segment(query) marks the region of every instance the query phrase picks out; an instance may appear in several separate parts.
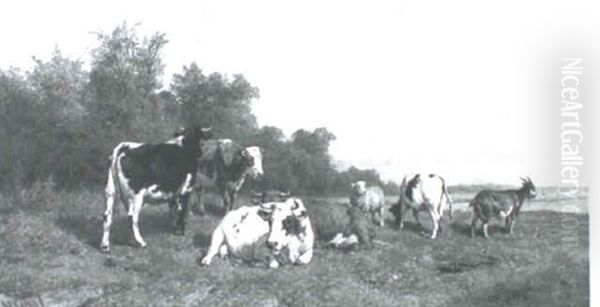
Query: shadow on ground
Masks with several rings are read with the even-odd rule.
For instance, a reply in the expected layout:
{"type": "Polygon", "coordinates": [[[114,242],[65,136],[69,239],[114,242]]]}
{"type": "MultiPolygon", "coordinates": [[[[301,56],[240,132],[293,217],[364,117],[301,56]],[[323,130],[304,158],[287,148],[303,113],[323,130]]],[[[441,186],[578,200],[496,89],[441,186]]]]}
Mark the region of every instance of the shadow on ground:
{"type": "MultiPolygon", "coordinates": [[[[71,213],[61,212],[56,221],[57,226],[66,232],[75,236],[81,241],[95,248],[99,247],[103,230],[103,222],[102,217],[79,215],[71,213]]],[[[172,233],[172,228],[167,210],[165,205],[165,210],[156,210],[156,212],[141,212],[139,225],[141,234],[144,238],[148,238],[165,233],[172,233]]],[[[131,245],[135,246],[130,221],[126,215],[114,214],[111,229],[111,244],[120,245],[131,245]]]]}

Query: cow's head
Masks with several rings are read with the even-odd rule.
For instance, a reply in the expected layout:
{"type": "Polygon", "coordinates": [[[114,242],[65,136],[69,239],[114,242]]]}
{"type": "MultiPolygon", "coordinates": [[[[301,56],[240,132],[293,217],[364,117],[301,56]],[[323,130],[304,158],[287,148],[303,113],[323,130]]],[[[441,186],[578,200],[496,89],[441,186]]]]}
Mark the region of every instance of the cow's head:
{"type": "Polygon", "coordinates": [[[354,183],[351,183],[351,187],[354,193],[355,192],[357,194],[364,194],[366,191],[366,182],[361,180],[354,183]]]}
{"type": "Polygon", "coordinates": [[[272,208],[270,215],[271,230],[267,240],[267,244],[274,254],[278,255],[284,247],[288,246],[291,241],[296,237],[304,235],[307,227],[306,223],[309,223],[306,209],[302,201],[298,198],[290,198],[284,202],[270,203],[265,204],[272,208]]]}
{"type": "Polygon", "coordinates": [[[198,151],[199,155],[200,150],[198,145],[200,141],[209,139],[213,138],[212,127],[193,126],[188,128],[182,129],[181,128],[173,134],[177,138],[181,138],[181,145],[186,148],[193,148],[198,151]]]}
{"type": "Polygon", "coordinates": [[[291,196],[291,192],[284,192],[277,190],[268,190],[261,192],[252,192],[252,197],[251,202],[256,205],[264,203],[275,202],[283,202],[291,196]]]}
{"type": "Polygon", "coordinates": [[[536,196],[537,195],[535,186],[529,177],[525,178],[521,178],[522,182],[522,186],[521,189],[527,193],[525,194],[527,198],[535,198],[536,196]]]}
{"type": "Polygon", "coordinates": [[[244,158],[246,162],[247,167],[249,167],[248,172],[253,178],[257,178],[263,175],[262,160],[262,154],[260,148],[256,146],[247,147],[243,149],[241,153],[244,158]]]}

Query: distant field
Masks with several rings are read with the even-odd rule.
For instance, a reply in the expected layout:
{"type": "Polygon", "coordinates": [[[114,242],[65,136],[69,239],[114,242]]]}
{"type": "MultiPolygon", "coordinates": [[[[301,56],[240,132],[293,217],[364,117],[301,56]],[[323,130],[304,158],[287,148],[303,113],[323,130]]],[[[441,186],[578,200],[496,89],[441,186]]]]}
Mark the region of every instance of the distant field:
{"type": "MultiPolygon", "coordinates": [[[[102,191],[84,191],[73,193],[33,192],[18,198],[5,195],[0,197],[0,305],[25,304],[31,306],[61,304],[72,306],[148,306],[436,306],[589,306],[588,210],[575,214],[563,214],[555,210],[566,203],[549,193],[540,194],[538,201],[524,205],[548,210],[527,211],[520,216],[513,236],[506,235],[497,225],[490,228],[491,239],[469,238],[468,233],[469,213],[459,210],[452,221],[445,221],[444,232],[439,240],[432,241],[422,236],[418,225],[408,216],[405,230],[399,232],[390,226],[394,221],[389,215],[387,227],[379,232],[378,239],[391,244],[369,250],[341,251],[325,248],[323,243],[342,227],[344,220],[343,198],[304,198],[319,238],[312,263],[306,266],[284,266],[276,270],[232,260],[216,260],[210,268],[199,267],[198,261],[206,251],[211,233],[221,217],[213,215],[191,217],[188,231],[184,237],[171,235],[166,206],[145,208],[141,216],[141,231],[149,245],[145,250],[129,246],[130,239],[123,210],[116,216],[112,238],[113,250],[111,255],[101,254],[97,248],[101,232],[101,216],[104,204],[102,191]],[[561,221],[576,222],[576,232],[569,234],[561,227],[561,221]],[[568,246],[563,243],[564,238],[574,238],[575,246],[568,246]]],[[[587,209],[587,197],[570,202],[587,209]]],[[[472,197],[454,192],[454,200],[472,197]]]]}

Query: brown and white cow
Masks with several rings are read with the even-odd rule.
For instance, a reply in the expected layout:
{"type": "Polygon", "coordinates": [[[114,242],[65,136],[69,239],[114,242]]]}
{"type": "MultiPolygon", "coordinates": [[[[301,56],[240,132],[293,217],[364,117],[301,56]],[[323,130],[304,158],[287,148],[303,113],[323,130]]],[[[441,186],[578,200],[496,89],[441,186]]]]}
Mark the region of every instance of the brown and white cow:
{"type": "Polygon", "coordinates": [[[452,201],[446,189],[445,181],[441,176],[434,174],[414,174],[405,176],[401,184],[399,200],[390,210],[396,216],[396,223],[401,230],[403,227],[403,217],[406,210],[411,209],[416,220],[420,223],[418,213],[420,211],[425,211],[429,212],[432,222],[433,227],[430,238],[435,239],[438,234],[442,231],[441,223],[443,215],[443,211],[447,205],[449,208],[449,216],[452,217],[452,201]]]}
{"type": "Polygon", "coordinates": [[[202,215],[205,211],[203,197],[205,187],[216,187],[220,193],[226,213],[234,208],[236,197],[245,180],[248,175],[253,178],[257,178],[263,175],[262,162],[262,154],[260,148],[256,146],[242,147],[228,139],[219,139],[202,142],[201,150],[203,154],[199,160],[198,178],[196,187],[197,193],[199,210],[202,215]]]}
{"type": "Polygon", "coordinates": [[[213,258],[218,254],[222,257],[229,255],[235,256],[245,248],[259,243],[261,238],[267,237],[267,244],[274,257],[270,260],[269,267],[278,268],[280,264],[278,257],[283,250],[287,251],[286,258],[293,264],[308,264],[311,260],[313,255],[314,233],[305,206],[299,198],[290,198],[283,202],[276,202],[264,203],[258,206],[243,206],[229,212],[225,215],[212,234],[210,246],[207,253],[201,261],[202,265],[209,266],[213,258]]]}

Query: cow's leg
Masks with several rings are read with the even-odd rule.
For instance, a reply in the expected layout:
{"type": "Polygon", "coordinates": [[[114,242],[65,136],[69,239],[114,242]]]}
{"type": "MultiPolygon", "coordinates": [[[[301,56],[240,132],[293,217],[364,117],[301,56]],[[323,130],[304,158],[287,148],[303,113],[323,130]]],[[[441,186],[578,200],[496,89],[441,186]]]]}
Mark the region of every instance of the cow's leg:
{"type": "Polygon", "coordinates": [[[177,209],[178,207],[177,220],[177,224],[175,230],[175,234],[177,234],[184,235],[185,231],[186,221],[189,211],[188,205],[189,197],[190,193],[186,193],[180,196],[179,195],[177,209]]]}
{"type": "Polygon", "coordinates": [[[211,263],[213,257],[219,253],[221,248],[225,243],[225,236],[223,231],[220,225],[212,233],[211,239],[211,243],[208,250],[206,254],[202,259],[201,264],[208,267],[211,263]]]}
{"type": "Polygon", "coordinates": [[[135,196],[134,201],[132,208],[131,223],[134,236],[135,240],[141,248],[147,245],[143,239],[140,233],[138,224],[139,220],[139,215],[144,202],[145,190],[142,190],[135,196]]]}
{"type": "Polygon", "coordinates": [[[406,205],[402,203],[398,206],[401,206],[397,209],[398,214],[396,218],[397,219],[396,222],[398,226],[399,229],[403,229],[404,223],[404,219],[406,211],[410,209],[406,205]]]}
{"type": "Polygon", "coordinates": [[[219,257],[222,258],[226,258],[228,256],[229,252],[228,246],[226,244],[222,244],[219,249],[219,257]]]}
{"type": "Polygon", "coordinates": [[[505,222],[505,229],[507,233],[512,234],[513,234],[514,222],[514,221],[513,217],[509,216],[507,216],[505,222]]]}
{"type": "Polygon", "coordinates": [[[199,214],[202,216],[206,214],[206,212],[203,199],[204,191],[204,187],[200,186],[198,186],[196,191],[192,193],[194,193],[196,194],[198,210],[199,214]]]}
{"type": "Polygon", "coordinates": [[[309,263],[311,261],[313,254],[313,250],[311,247],[310,249],[299,256],[296,261],[296,264],[304,265],[309,263]]]}
{"type": "Polygon", "coordinates": [[[220,192],[223,205],[225,213],[229,212],[229,203],[228,194],[225,188],[221,189],[220,188],[220,192]]]}
{"type": "Polygon", "coordinates": [[[488,221],[482,221],[483,236],[486,238],[488,238],[489,234],[488,233],[488,223],[489,225],[488,221]]]}
{"type": "Polygon", "coordinates": [[[111,228],[113,211],[116,200],[117,194],[116,196],[116,191],[112,182],[112,178],[109,177],[109,182],[105,191],[106,197],[106,209],[103,216],[103,234],[100,249],[103,252],[110,252],[110,242],[109,244],[110,236],[110,230],[111,228]]]}
{"type": "Polygon", "coordinates": [[[175,229],[177,225],[177,203],[175,199],[171,199],[168,201],[169,209],[169,216],[172,228],[175,229]]]}
{"type": "Polygon", "coordinates": [[[438,233],[439,229],[439,217],[436,211],[432,208],[431,207],[429,211],[432,222],[432,232],[430,237],[431,239],[435,239],[438,233]]]}
{"type": "Polygon", "coordinates": [[[235,202],[237,194],[237,191],[233,190],[230,190],[229,193],[229,211],[233,210],[235,207],[235,202]]]}
{"type": "Polygon", "coordinates": [[[404,210],[403,207],[405,207],[401,204],[400,203],[399,207],[395,209],[397,213],[395,214],[396,220],[396,227],[397,225],[398,229],[402,229],[403,227],[403,216],[404,218],[403,211],[404,210]]]}
{"type": "Polygon", "coordinates": [[[420,220],[419,215],[419,210],[415,209],[412,209],[412,213],[415,220],[417,222],[418,226],[423,227],[420,220]]]}
{"type": "Polygon", "coordinates": [[[377,211],[372,209],[369,212],[371,216],[371,219],[373,224],[377,224],[377,218],[376,220],[377,211]]]}
{"type": "Polygon", "coordinates": [[[475,233],[478,219],[476,215],[474,213],[473,215],[470,228],[470,232],[471,238],[473,238],[475,237],[475,233]]]}
{"type": "Polygon", "coordinates": [[[385,216],[384,218],[385,211],[385,207],[386,206],[382,205],[379,210],[380,222],[380,227],[385,227],[385,216]]]}

